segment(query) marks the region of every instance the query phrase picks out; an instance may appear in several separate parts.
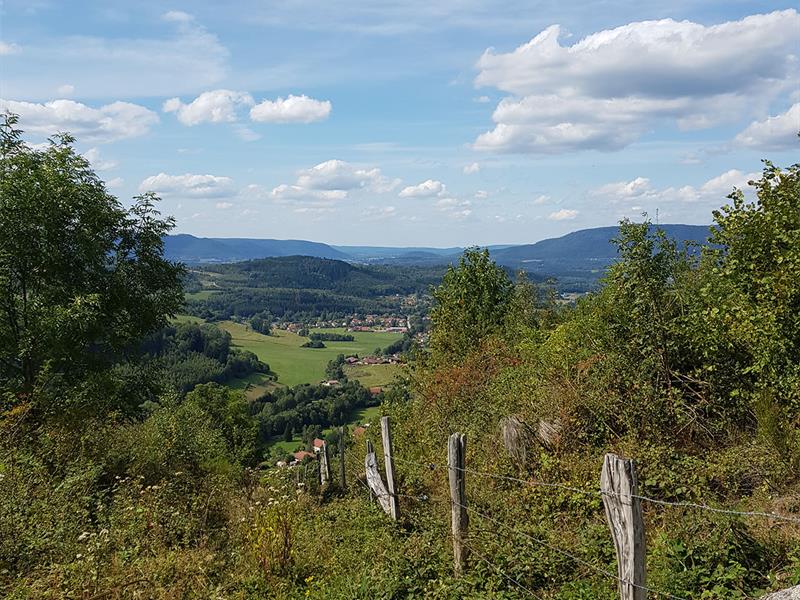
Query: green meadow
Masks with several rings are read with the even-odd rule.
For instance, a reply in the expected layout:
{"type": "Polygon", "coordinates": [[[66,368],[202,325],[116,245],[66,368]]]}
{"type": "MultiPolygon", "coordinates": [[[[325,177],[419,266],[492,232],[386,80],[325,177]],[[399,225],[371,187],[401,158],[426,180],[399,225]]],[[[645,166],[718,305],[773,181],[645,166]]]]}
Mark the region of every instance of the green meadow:
{"type": "MultiPolygon", "coordinates": [[[[325,378],[325,369],[328,362],[340,354],[357,354],[361,356],[372,354],[378,348],[384,348],[400,338],[402,334],[377,332],[351,332],[355,339],[351,342],[325,342],[326,348],[317,349],[300,347],[309,340],[296,334],[281,330],[276,330],[273,335],[267,336],[256,332],[243,325],[225,320],[218,325],[230,333],[234,344],[256,354],[259,359],[269,364],[271,369],[278,377],[278,383],[290,386],[306,383],[319,382],[325,378]]],[[[364,381],[364,385],[384,385],[392,379],[387,379],[387,372],[381,376],[376,375],[370,382],[364,381]]],[[[330,329],[315,329],[314,332],[329,332],[346,333],[342,327],[330,329]]],[[[361,381],[360,376],[353,376],[361,381]]]]}

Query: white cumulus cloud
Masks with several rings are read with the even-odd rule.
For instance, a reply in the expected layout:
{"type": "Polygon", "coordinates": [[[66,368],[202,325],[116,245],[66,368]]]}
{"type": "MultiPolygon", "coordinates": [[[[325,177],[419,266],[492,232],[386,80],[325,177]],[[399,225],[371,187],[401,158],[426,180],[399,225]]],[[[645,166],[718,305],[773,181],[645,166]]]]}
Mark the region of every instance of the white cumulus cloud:
{"type": "Polygon", "coordinates": [[[800,103],[795,103],[786,112],[776,116],[771,116],[764,120],[751,123],[748,127],[736,136],[735,142],[743,146],[764,150],[777,151],[793,148],[797,148],[800,143],[798,136],[800,129],[800,103]]]}
{"type": "Polygon", "coordinates": [[[250,109],[250,118],[257,122],[284,123],[309,123],[327,119],[331,112],[332,108],[331,102],[327,100],[323,101],[317,100],[304,95],[298,96],[290,95],[286,98],[279,98],[275,100],[264,100],[250,109]]]}
{"type": "Polygon", "coordinates": [[[678,202],[691,203],[707,203],[713,206],[724,204],[726,196],[735,188],[746,190],[748,181],[759,178],[759,174],[754,172],[746,173],[733,169],[710,179],[698,186],[687,185],[678,187],[657,188],[648,178],[638,177],[631,180],[606,184],[590,191],[589,196],[611,204],[633,204],[638,211],[644,208],[654,209],[661,205],[678,202]]]}
{"type": "Polygon", "coordinates": [[[117,167],[118,165],[117,161],[104,159],[102,157],[99,148],[93,147],[83,153],[84,158],[90,162],[94,170],[99,172],[113,169],[117,167]]]}
{"type": "Polygon", "coordinates": [[[575,219],[579,213],[579,211],[572,209],[560,209],[560,210],[553,212],[548,215],[548,219],[556,221],[569,220],[575,219]]]}
{"type": "Polygon", "coordinates": [[[384,177],[379,168],[363,168],[341,160],[332,159],[318,164],[308,169],[300,171],[295,184],[280,184],[269,193],[272,198],[279,201],[286,200],[329,203],[348,198],[351,193],[362,191],[377,193],[383,193],[393,190],[399,184],[399,180],[394,180],[384,177]]]}
{"type": "Polygon", "coordinates": [[[400,191],[399,196],[405,198],[425,198],[441,196],[446,192],[446,187],[441,181],[429,179],[417,185],[406,187],[400,191]]]}
{"type": "Polygon", "coordinates": [[[463,171],[463,173],[468,175],[478,173],[480,170],[480,164],[476,162],[471,163],[471,164],[464,166],[463,171]]]}
{"type": "Polygon", "coordinates": [[[195,174],[169,175],[164,172],[145,178],[138,187],[141,192],[152,191],[165,196],[181,197],[210,198],[228,197],[235,193],[232,178],[207,174],[195,174]]]}
{"type": "Polygon", "coordinates": [[[179,121],[185,125],[192,126],[205,122],[217,123],[226,122],[233,122],[237,120],[237,109],[242,106],[251,106],[255,103],[249,93],[222,89],[202,92],[200,95],[189,103],[185,104],[177,97],[169,99],[163,103],[163,112],[175,112],[179,121]]]}
{"type": "Polygon", "coordinates": [[[101,143],[145,135],[151,127],[159,121],[158,114],[140,105],[120,101],[94,108],[78,102],[64,99],[54,100],[43,104],[0,99],[0,110],[8,110],[19,115],[22,128],[28,133],[48,136],[60,131],[65,131],[74,135],[79,141],[101,143]]]}
{"type": "Polygon", "coordinates": [[[494,128],[476,138],[474,148],[504,152],[560,153],[584,149],[617,150],[631,143],[660,123],[675,123],[681,128],[703,128],[739,119],[767,104],[772,98],[791,87],[798,74],[796,43],[800,15],[793,9],[707,26],[687,21],[662,20],[637,22],[592,34],[570,46],[561,44],[561,27],[550,26],[527,43],[506,54],[487,49],[478,62],[477,86],[491,86],[513,95],[501,101],[493,113],[494,128]]]}

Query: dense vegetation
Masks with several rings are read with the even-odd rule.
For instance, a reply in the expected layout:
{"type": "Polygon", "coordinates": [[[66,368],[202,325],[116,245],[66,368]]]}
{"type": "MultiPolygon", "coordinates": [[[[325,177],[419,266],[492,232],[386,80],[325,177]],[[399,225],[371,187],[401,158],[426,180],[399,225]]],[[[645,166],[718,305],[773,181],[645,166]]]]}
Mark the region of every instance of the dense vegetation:
{"type": "Polygon", "coordinates": [[[288,432],[300,432],[308,425],[316,425],[323,427],[344,425],[355,409],[367,407],[374,404],[374,400],[368,391],[357,382],[345,382],[336,386],[312,385],[302,385],[291,388],[280,388],[268,393],[252,403],[250,410],[258,420],[261,439],[268,442],[271,437],[286,436],[288,432]]]}
{"type": "MultiPolygon", "coordinates": [[[[512,279],[483,252],[470,249],[436,288],[430,349],[420,349],[408,383],[385,393],[382,409],[393,418],[402,518],[395,524],[368,502],[355,476],[362,472],[365,439],[381,446],[373,426],[348,439],[349,492],[319,486],[309,466],[256,471],[266,442],[301,430],[306,444],[326,424],[342,424],[353,408],[367,406],[373,398],[357,384],[276,389],[255,402],[213,381],[181,394],[160,375],[164,364],[200,355],[227,367],[233,354],[225,338],[203,327],[166,327],[182,296],[181,267],[163,259],[162,237],[173,223],[157,215],[154,196],[145,196],[125,211],[63,136],[44,150],[25,146],[8,115],[0,130],[0,301],[0,590],[8,598],[444,598],[528,597],[519,585],[546,599],[614,599],[615,582],[596,569],[614,571],[614,553],[599,498],[592,494],[605,451],[635,457],[646,497],[798,516],[800,508],[800,165],[781,170],[767,163],[751,203],[738,190],[715,216],[714,243],[699,254],[686,251],[646,224],[622,223],[618,243],[620,260],[610,269],[602,288],[571,307],[557,304],[550,287],[512,279]],[[511,530],[473,514],[469,542],[474,551],[463,578],[452,577],[446,473],[440,469],[448,435],[457,430],[468,435],[468,502],[476,510],[511,530]],[[512,416],[526,425],[515,453],[507,453],[498,429],[501,418],[512,416]],[[569,489],[533,486],[477,472],[566,485],[569,489]]],[[[794,525],[692,509],[646,505],[648,586],[691,599],[744,598],[800,581],[800,534],[794,525]]],[[[343,356],[329,364],[330,377],[342,372],[343,356]]]]}
{"type": "Polygon", "coordinates": [[[230,333],[213,325],[185,323],[166,327],[146,338],[140,346],[141,360],[148,363],[158,372],[162,373],[167,385],[182,393],[188,392],[198,384],[210,382],[224,383],[239,378],[243,378],[255,373],[269,373],[269,365],[262,362],[252,352],[232,347],[230,333]]]}

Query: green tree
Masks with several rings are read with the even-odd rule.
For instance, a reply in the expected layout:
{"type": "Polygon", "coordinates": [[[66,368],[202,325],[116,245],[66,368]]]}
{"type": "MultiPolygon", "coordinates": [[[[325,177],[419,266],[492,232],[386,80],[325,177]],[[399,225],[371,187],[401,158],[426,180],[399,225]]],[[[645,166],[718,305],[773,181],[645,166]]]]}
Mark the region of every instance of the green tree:
{"type": "Polygon", "coordinates": [[[800,414],[800,163],[783,170],[766,160],[762,177],[749,183],[755,188],[756,200],[749,203],[741,190],[735,190],[729,197],[731,202],[714,213],[716,225],[711,241],[718,246],[707,253],[709,277],[703,291],[705,309],[700,317],[719,334],[716,346],[723,346],[728,355],[737,357],[739,372],[751,381],[759,398],[765,394],[792,411],[795,416],[800,414]]]}
{"type": "Polygon", "coordinates": [[[16,115],[4,114],[0,123],[0,379],[12,389],[30,393],[45,367],[49,373],[73,380],[100,366],[104,366],[142,336],[163,326],[182,304],[181,266],[163,259],[163,236],[175,225],[172,218],[161,218],[154,205],[158,197],[150,193],[136,197],[132,208],[125,209],[72,146],[74,139],[67,134],[55,135],[45,149],[34,149],[24,143],[16,115]]]}
{"type": "Polygon", "coordinates": [[[435,303],[431,313],[433,328],[430,340],[435,360],[453,360],[464,356],[477,346],[484,337],[498,331],[502,326],[512,294],[513,286],[506,272],[492,261],[487,249],[470,248],[465,251],[457,267],[449,266],[441,285],[433,291],[435,303]]]}

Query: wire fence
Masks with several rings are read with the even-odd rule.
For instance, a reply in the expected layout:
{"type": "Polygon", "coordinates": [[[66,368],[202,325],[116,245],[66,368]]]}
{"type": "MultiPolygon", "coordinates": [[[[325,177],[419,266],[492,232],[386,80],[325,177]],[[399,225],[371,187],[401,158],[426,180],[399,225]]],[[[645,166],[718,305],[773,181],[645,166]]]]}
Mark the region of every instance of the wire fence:
{"type": "Polygon", "coordinates": [[[437,469],[446,470],[453,468],[470,474],[518,483],[529,486],[557,489],[565,491],[593,496],[616,496],[624,498],[634,498],[644,502],[670,507],[691,508],[715,513],[746,517],[758,517],[791,523],[800,524],[800,518],[771,512],[751,511],[742,511],[711,506],[706,504],[684,501],[667,501],[637,494],[621,495],[599,489],[591,490],[555,483],[521,478],[500,474],[480,471],[468,468],[464,468],[435,463],[425,463],[394,457],[396,461],[414,465],[433,470],[437,469]]]}
{"type": "MultiPolygon", "coordinates": [[[[522,485],[569,492],[597,498],[618,498],[630,504],[632,499],[660,506],[669,507],[687,508],[715,513],[748,518],[762,518],[783,523],[800,524],[800,517],[768,512],[738,510],[714,506],[698,502],[680,501],[668,501],[637,494],[621,494],[605,489],[590,489],[539,480],[522,478],[443,463],[420,462],[393,455],[391,461],[432,470],[456,471],[473,475],[522,485]]],[[[389,490],[387,495],[413,502],[442,504],[463,509],[466,513],[493,525],[494,529],[480,530],[503,538],[506,542],[517,543],[515,539],[522,538],[569,560],[595,574],[624,586],[628,586],[670,600],[688,600],[666,591],[644,585],[644,579],[639,579],[640,583],[619,576],[606,568],[596,565],[572,550],[567,550],[517,527],[512,526],[467,503],[461,503],[452,498],[442,498],[424,493],[410,494],[389,490]]],[[[494,572],[523,593],[535,598],[542,598],[518,577],[511,575],[476,548],[478,540],[470,535],[470,540],[460,540],[472,555],[485,564],[494,572]]],[[[351,469],[345,460],[348,481],[356,481],[374,501],[377,495],[368,484],[357,459],[351,469]]]]}

